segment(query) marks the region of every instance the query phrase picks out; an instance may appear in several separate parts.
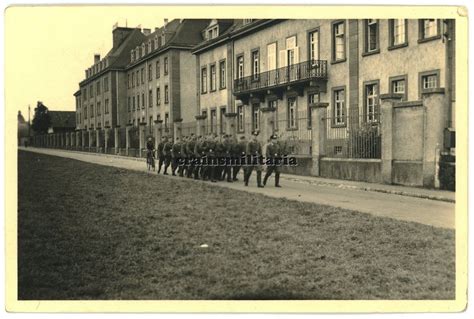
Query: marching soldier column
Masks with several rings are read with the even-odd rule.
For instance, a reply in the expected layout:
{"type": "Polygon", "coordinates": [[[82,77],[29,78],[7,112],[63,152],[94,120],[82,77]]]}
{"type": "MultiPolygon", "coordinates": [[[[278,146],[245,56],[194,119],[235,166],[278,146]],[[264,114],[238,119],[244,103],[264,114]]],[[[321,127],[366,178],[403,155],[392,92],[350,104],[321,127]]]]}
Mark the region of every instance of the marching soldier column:
{"type": "Polygon", "coordinates": [[[257,187],[264,188],[268,180],[274,173],[275,179],[275,187],[280,187],[280,163],[285,150],[275,134],[271,136],[268,143],[265,147],[266,159],[263,158],[262,145],[258,139],[259,131],[253,131],[251,139],[247,141],[245,136],[241,136],[238,141],[234,136],[223,133],[219,136],[213,132],[205,136],[196,136],[192,134],[180,138],[176,137],[174,144],[172,137],[162,136],[156,150],[158,161],[157,173],[160,174],[163,166],[163,175],[168,175],[168,169],[171,165],[171,174],[175,176],[191,178],[214,182],[221,181],[234,182],[239,181],[237,177],[241,169],[243,170],[244,184],[248,186],[253,171],[255,170],[257,187]],[[266,173],[262,182],[262,172],[264,168],[262,160],[266,161],[266,173]]]}

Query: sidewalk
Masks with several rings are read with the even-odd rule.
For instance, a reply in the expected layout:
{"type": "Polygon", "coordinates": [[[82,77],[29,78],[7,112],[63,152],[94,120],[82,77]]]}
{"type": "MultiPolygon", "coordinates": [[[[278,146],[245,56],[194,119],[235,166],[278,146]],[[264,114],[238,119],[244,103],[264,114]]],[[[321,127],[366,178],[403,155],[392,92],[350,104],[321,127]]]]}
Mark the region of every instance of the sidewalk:
{"type": "MultiPolygon", "coordinates": [[[[281,179],[282,188],[274,188],[272,177],[265,188],[257,188],[254,173],[247,188],[243,185],[241,175],[239,182],[231,183],[224,182],[212,183],[218,187],[224,187],[249,192],[262,194],[267,196],[319,204],[371,214],[377,216],[386,217],[425,224],[433,226],[453,229],[455,225],[455,216],[454,193],[398,186],[384,185],[290,175],[283,175],[281,179]]],[[[139,171],[147,173],[144,159],[112,155],[54,149],[30,148],[19,148],[21,150],[68,158],[96,164],[139,171]]],[[[158,175],[157,178],[175,178],[191,182],[206,183],[202,181],[196,181],[192,179],[185,179],[178,177],[158,175]]],[[[156,172],[147,172],[156,176],[156,172]]]]}

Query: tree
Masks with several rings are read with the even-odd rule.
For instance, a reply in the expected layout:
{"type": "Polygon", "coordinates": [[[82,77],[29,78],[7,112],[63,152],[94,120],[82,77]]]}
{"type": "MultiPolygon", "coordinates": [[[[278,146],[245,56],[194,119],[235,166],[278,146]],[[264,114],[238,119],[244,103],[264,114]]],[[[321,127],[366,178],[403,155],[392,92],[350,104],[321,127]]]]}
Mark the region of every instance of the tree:
{"type": "Polygon", "coordinates": [[[40,134],[44,134],[47,133],[51,125],[51,120],[48,109],[41,101],[37,101],[37,106],[34,111],[34,117],[32,121],[32,127],[34,131],[40,134]]]}

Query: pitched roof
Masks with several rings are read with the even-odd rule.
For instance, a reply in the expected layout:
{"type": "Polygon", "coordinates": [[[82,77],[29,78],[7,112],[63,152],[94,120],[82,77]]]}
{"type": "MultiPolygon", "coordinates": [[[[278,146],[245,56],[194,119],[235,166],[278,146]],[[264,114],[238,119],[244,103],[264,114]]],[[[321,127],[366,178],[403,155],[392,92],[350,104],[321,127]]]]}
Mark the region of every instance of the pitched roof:
{"type": "Polygon", "coordinates": [[[75,128],[76,126],[76,115],[75,111],[48,111],[49,114],[51,119],[51,127],[56,128],[75,128]]]}

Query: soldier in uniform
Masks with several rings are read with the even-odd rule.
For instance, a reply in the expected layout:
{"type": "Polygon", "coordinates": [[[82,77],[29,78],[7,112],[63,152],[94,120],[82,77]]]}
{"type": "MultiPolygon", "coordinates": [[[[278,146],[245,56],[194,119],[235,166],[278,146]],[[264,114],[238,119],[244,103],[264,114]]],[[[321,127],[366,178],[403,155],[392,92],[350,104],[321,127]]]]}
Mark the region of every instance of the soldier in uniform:
{"type": "Polygon", "coordinates": [[[158,164],[158,168],[157,173],[159,174],[161,170],[161,168],[165,160],[165,157],[163,151],[164,146],[167,142],[167,137],[162,135],[161,140],[157,147],[157,155],[159,160],[158,164]]]}
{"type": "Polygon", "coordinates": [[[174,176],[176,176],[176,171],[178,167],[179,161],[180,156],[181,158],[181,142],[179,138],[180,137],[176,137],[176,141],[173,145],[171,150],[172,164],[171,162],[172,174],[174,176]]]}
{"type": "MultiPolygon", "coordinates": [[[[226,160],[231,158],[232,156],[232,150],[233,146],[232,137],[231,135],[226,135],[224,136],[223,147],[223,153],[222,157],[226,159],[226,160]]],[[[222,177],[222,181],[226,178],[227,182],[232,182],[232,168],[231,163],[224,163],[222,177]]]]}
{"type": "MultiPolygon", "coordinates": [[[[214,139],[215,141],[215,157],[216,161],[225,156],[224,137],[225,133],[220,136],[220,140],[216,135],[214,139]]],[[[219,180],[223,180],[222,176],[224,169],[224,165],[221,165],[221,163],[217,162],[215,167],[214,172],[215,179],[219,180]]]]}
{"type": "Polygon", "coordinates": [[[189,138],[189,140],[186,145],[186,153],[188,157],[189,163],[187,168],[186,177],[190,179],[193,174],[193,172],[195,168],[193,161],[194,160],[196,156],[194,151],[196,142],[196,138],[194,134],[195,133],[192,133],[189,138]]]}
{"type": "Polygon", "coordinates": [[[173,144],[171,140],[166,137],[165,138],[166,141],[163,148],[163,152],[165,164],[164,169],[164,175],[168,175],[167,170],[171,163],[172,157],[172,150],[173,144]]]}
{"type": "Polygon", "coordinates": [[[187,169],[187,167],[185,164],[187,160],[187,151],[186,149],[188,141],[188,137],[186,136],[185,135],[182,139],[181,144],[180,143],[181,149],[180,151],[182,162],[183,160],[182,165],[179,165],[178,170],[178,174],[180,177],[184,177],[184,175],[187,169]]]}
{"type": "Polygon", "coordinates": [[[280,168],[274,160],[281,159],[282,154],[281,153],[280,145],[277,140],[277,136],[275,134],[270,137],[270,143],[267,144],[266,149],[266,157],[271,163],[267,167],[267,171],[264,178],[263,182],[263,186],[265,186],[268,179],[274,171],[275,173],[275,187],[281,187],[279,184],[280,172],[280,168]]]}
{"type": "Polygon", "coordinates": [[[256,139],[259,134],[259,130],[252,132],[252,136],[251,140],[247,143],[246,150],[246,155],[251,156],[251,163],[247,163],[247,167],[246,172],[244,169],[244,178],[245,186],[247,186],[253,169],[255,169],[257,173],[257,185],[259,188],[263,188],[261,181],[262,167],[259,162],[259,158],[262,154],[262,148],[260,142],[256,139]]]}
{"type": "MultiPolygon", "coordinates": [[[[247,143],[245,135],[244,135],[240,137],[240,141],[239,142],[233,141],[233,147],[232,156],[239,160],[243,157],[245,157],[245,155],[246,147],[247,143]]],[[[237,175],[241,167],[242,166],[238,164],[240,163],[235,163],[237,164],[233,166],[232,179],[234,181],[238,181],[237,175]]]]}
{"type": "Polygon", "coordinates": [[[194,176],[194,179],[197,179],[202,178],[202,173],[203,169],[201,161],[202,161],[203,155],[203,138],[202,136],[198,136],[198,138],[195,144],[194,149],[194,153],[196,160],[200,162],[199,163],[198,165],[194,166],[193,172],[194,176]]]}
{"type": "Polygon", "coordinates": [[[207,166],[206,167],[206,178],[210,180],[212,182],[216,182],[216,175],[215,177],[216,169],[216,162],[215,164],[216,156],[217,138],[217,134],[210,133],[209,136],[205,149],[206,155],[209,161],[207,166]]]}

